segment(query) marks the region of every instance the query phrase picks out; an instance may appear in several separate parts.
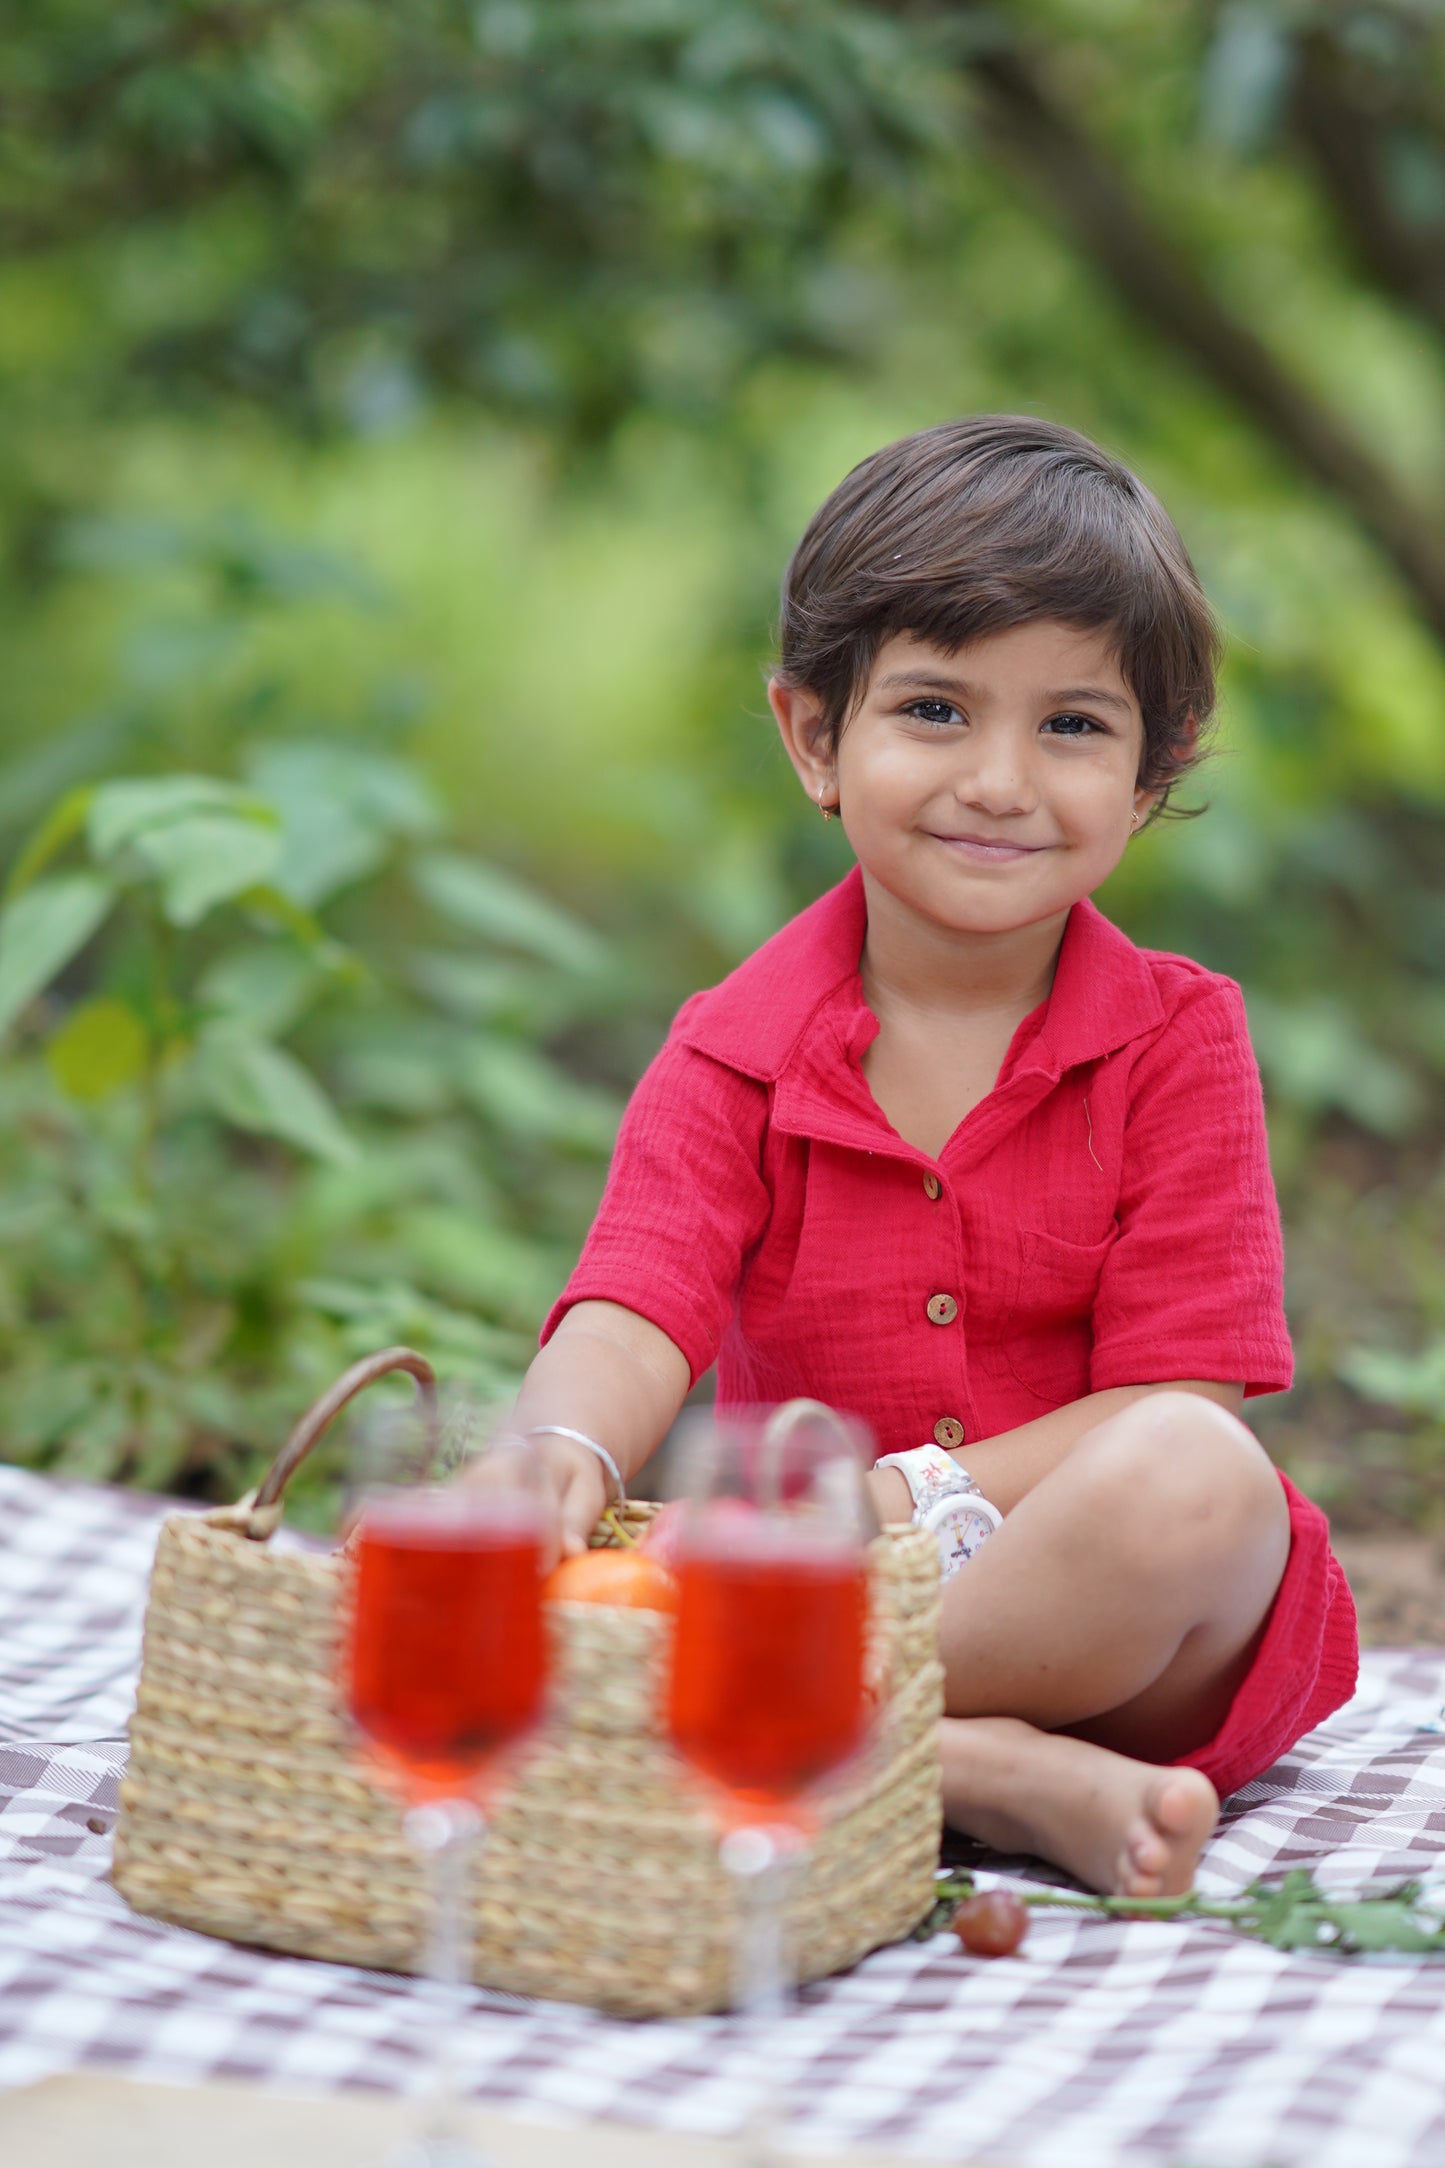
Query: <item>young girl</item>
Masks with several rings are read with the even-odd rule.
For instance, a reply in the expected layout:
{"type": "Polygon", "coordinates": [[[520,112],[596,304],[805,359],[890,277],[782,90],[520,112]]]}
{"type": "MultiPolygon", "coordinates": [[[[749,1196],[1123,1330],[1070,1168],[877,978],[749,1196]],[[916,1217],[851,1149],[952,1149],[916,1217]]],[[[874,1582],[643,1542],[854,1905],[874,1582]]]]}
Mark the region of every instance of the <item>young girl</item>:
{"type": "Polygon", "coordinates": [[[1277,1473],[1237,1414],[1245,1397],[1290,1383],[1280,1237],[1256,1070],[1237,986],[1186,958],[1137,949],[1087,900],[1194,762],[1213,703],[1215,631],[1192,565],[1165,511],[1133,476],[1079,434],[1028,418],[984,416],[932,429],[883,449],[850,473],[813,519],[787,571],[771,704],[792,766],[825,819],[840,818],[858,866],[722,982],[688,1001],[628,1108],[603,1202],[577,1268],[548,1321],[518,1409],[549,1458],[569,1547],[579,1547],[608,1495],[607,1456],[630,1479],[665,1435],[690,1387],[715,1361],[720,1402],[816,1397],[866,1417],[887,1461],[869,1476],[880,1518],[947,1523],[965,1562],[942,1587],[944,1808],[953,1826],[998,1848],[1036,1852],[1102,1890],[1143,1897],[1188,1888],[1223,1794],[1255,1777],[1351,1694],[1358,1657],[1353,1605],[1320,1513],[1277,1473]]]}

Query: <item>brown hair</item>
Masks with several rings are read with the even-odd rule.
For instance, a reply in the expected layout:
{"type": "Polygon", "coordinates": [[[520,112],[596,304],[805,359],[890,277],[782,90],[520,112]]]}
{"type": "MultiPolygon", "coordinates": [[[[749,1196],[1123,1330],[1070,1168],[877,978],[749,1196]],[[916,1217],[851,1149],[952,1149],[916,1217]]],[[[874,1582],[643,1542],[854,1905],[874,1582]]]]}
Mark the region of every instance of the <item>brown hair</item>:
{"type": "Polygon", "coordinates": [[[1189,555],[1163,506],[1126,468],[1074,430],[1028,417],[983,414],[940,425],[887,445],[854,468],[815,514],[787,566],[782,594],[779,677],[821,701],[826,739],[835,744],[867,682],[878,649],[889,636],[906,632],[949,651],[981,636],[1041,618],[1113,632],[1120,668],[1143,712],[1140,786],[1167,794],[1200,757],[1200,738],[1214,710],[1218,631],[1189,555]]]}

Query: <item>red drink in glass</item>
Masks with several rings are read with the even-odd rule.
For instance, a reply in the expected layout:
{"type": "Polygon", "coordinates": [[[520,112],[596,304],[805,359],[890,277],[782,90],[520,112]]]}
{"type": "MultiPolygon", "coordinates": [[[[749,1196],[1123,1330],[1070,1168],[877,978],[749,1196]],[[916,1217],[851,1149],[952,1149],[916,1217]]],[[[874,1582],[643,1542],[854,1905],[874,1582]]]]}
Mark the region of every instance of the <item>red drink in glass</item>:
{"type": "Polygon", "coordinates": [[[529,1501],[479,1497],[458,1511],[456,1499],[401,1492],[366,1504],[355,1543],[354,1605],[345,1676],[349,1709],[367,1744],[411,1797],[457,1796],[472,1790],[496,1752],[533,1726],[543,1710],[546,1658],[541,1602],[542,1548],[539,1517],[529,1501]]]}
{"type": "Polygon", "coordinates": [[[676,1746],[699,1770],[742,1800],[781,1804],[801,1793],[850,1755],[861,1742],[866,1720],[864,1665],[868,1619],[867,1571],[858,1546],[815,1537],[794,1526],[731,1514],[709,1531],[706,1514],[678,1561],[679,1601],[667,1721],[676,1746]]]}

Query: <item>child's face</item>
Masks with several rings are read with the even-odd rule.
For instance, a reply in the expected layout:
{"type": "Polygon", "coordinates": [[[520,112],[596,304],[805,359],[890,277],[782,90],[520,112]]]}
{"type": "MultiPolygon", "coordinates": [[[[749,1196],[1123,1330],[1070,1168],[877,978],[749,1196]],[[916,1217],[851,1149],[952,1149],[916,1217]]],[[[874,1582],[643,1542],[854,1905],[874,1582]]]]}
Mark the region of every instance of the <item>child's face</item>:
{"type": "Polygon", "coordinates": [[[1154,799],[1136,786],[1143,744],[1142,714],[1105,633],[1040,619],[978,640],[950,654],[904,634],[887,640],[878,653],[867,686],[830,759],[810,744],[808,696],[773,687],[774,705],[787,747],[810,795],[836,801],[846,833],[866,876],[931,923],[957,931],[999,932],[1059,915],[1103,881],[1126,849],[1136,810],[1142,820],[1154,799]]]}

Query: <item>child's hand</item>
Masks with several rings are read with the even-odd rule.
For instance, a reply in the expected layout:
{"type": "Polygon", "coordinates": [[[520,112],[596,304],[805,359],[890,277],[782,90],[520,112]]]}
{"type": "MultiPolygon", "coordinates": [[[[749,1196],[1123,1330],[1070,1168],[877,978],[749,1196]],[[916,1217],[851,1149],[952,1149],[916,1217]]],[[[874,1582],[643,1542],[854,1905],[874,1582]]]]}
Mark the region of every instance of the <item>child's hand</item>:
{"type": "Polygon", "coordinates": [[[560,1557],[574,1556],[587,1549],[589,1535],[609,1501],[609,1485],[602,1463],[589,1450],[564,1437],[544,1433],[532,1441],[555,1507],[545,1566],[550,1571],[560,1557]]]}

